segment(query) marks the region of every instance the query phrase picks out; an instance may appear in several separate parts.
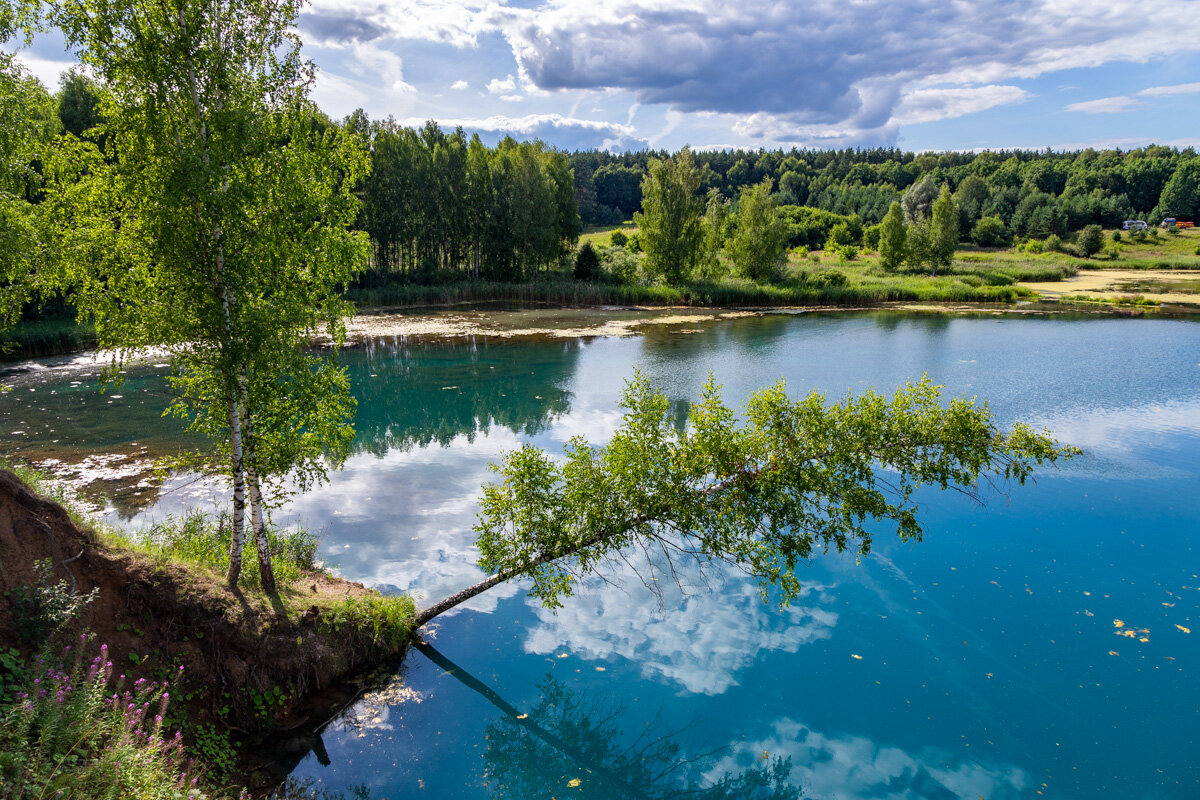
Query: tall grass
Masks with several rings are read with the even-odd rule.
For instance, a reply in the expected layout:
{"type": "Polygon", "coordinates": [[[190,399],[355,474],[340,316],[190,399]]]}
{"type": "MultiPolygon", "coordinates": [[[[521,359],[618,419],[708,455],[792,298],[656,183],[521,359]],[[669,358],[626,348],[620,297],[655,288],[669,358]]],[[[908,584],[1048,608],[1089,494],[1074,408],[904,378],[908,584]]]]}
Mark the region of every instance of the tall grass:
{"type": "Polygon", "coordinates": [[[80,325],[72,318],[48,318],[39,320],[23,320],[11,329],[0,334],[0,359],[10,359],[54,355],[78,351],[94,345],[96,340],[94,331],[90,326],[80,325]]]}
{"type": "MultiPolygon", "coordinates": [[[[228,569],[232,537],[232,517],[226,510],[214,515],[198,510],[192,510],[180,516],[169,516],[143,532],[131,537],[133,543],[158,556],[204,567],[222,574],[228,569]]],[[[282,588],[299,581],[305,572],[315,571],[319,536],[303,527],[281,528],[268,526],[267,538],[276,580],[282,588]]],[[[241,581],[255,589],[261,589],[261,579],[255,544],[252,536],[245,536],[241,581]]]]}
{"type": "Polygon", "coordinates": [[[760,284],[737,280],[708,283],[698,282],[678,287],[658,285],[621,285],[565,281],[515,284],[511,283],[479,282],[426,286],[398,284],[355,291],[353,298],[362,307],[392,307],[484,302],[542,303],[560,305],[628,305],[750,307],[805,305],[864,305],[900,301],[1012,302],[1031,293],[1013,286],[974,285],[950,278],[899,275],[863,283],[838,286],[800,283],[760,284]]]}

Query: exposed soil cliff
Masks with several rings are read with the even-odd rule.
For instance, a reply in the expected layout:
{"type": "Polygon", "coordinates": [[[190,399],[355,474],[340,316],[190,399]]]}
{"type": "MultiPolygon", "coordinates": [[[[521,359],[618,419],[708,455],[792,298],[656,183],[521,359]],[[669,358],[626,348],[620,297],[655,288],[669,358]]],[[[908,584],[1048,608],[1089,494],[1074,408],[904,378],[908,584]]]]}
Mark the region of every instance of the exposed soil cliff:
{"type": "Polygon", "coordinates": [[[253,742],[290,737],[299,757],[314,743],[310,734],[356,691],[357,681],[347,682],[369,667],[396,661],[404,646],[393,637],[383,640],[364,625],[344,624],[334,628],[322,622],[320,611],[288,612],[290,608],[329,608],[331,602],[374,594],[361,585],[318,574],[309,575],[284,603],[229,590],[216,576],[104,543],[94,531],[76,525],[63,507],[38,495],[11,473],[0,469],[0,645],[17,646],[11,590],[35,583],[34,562],[51,559],[56,579],[68,580],[79,593],[98,591],[98,597],[84,609],[79,623],[107,645],[117,670],[142,677],[165,676],[184,666],[184,689],[171,688],[173,698],[185,700],[193,723],[214,722],[253,742]]]}

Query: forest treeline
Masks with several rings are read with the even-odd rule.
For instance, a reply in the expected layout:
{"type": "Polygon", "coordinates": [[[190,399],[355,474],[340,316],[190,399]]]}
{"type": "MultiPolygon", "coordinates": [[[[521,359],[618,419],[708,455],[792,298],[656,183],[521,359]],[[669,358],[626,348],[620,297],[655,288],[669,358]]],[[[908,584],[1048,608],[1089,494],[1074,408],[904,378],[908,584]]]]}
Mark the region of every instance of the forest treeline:
{"type": "MultiPolygon", "coordinates": [[[[1092,224],[1118,228],[1124,219],[1145,219],[1153,224],[1170,215],[1189,220],[1200,215],[1200,162],[1194,149],[1179,150],[1158,145],[1126,151],[1086,149],[1072,152],[1040,151],[1005,151],[914,153],[892,148],[768,151],[724,150],[693,153],[702,174],[700,192],[714,189],[729,200],[737,197],[740,188],[771,179],[779,207],[806,207],[846,217],[856,215],[866,226],[882,222],[892,202],[899,202],[905,191],[927,177],[937,187],[945,185],[953,192],[961,213],[960,230],[966,233],[984,216],[999,217],[1016,236],[1038,237],[1066,234],[1092,224]]],[[[620,154],[585,150],[571,155],[580,215],[584,225],[606,225],[628,220],[641,206],[642,181],[651,160],[670,157],[667,151],[643,151],[620,154]]]]}
{"type": "MultiPolygon", "coordinates": [[[[824,248],[841,225],[852,233],[847,243],[875,248],[871,229],[883,222],[892,203],[901,202],[909,219],[913,202],[928,206],[944,187],[956,202],[959,238],[983,246],[1007,246],[1014,240],[1065,236],[1090,226],[1119,227],[1124,219],[1200,218],[1200,159],[1195,151],[1156,145],[1130,150],[944,152],[915,154],[894,148],[823,150],[719,150],[692,152],[699,175],[696,197],[729,201],[730,212],[736,213],[746,188],[767,185],[778,216],[786,225],[788,247],[824,248]]],[[[321,121],[354,132],[370,153],[371,171],[356,189],[362,204],[356,227],[368,233],[372,243],[368,267],[356,278],[359,286],[475,280],[522,282],[567,265],[582,227],[626,223],[641,210],[652,161],[668,160],[670,152],[649,150],[617,154],[597,150],[566,153],[541,142],[518,142],[508,136],[493,147],[459,129],[447,132],[431,121],[417,130],[390,120],[371,120],[360,110],[340,121],[321,121]]],[[[64,74],[58,94],[43,93],[41,135],[65,132],[80,136],[99,124],[99,88],[78,71],[64,74]]],[[[17,192],[37,203],[37,163],[17,192]]]]}
{"type": "Polygon", "coordinates": [[[477,134],[468,138],[461,128],[447,134],[431,121],[418,130],[400,126],[389,120],[372,122],[359,110],[343,123],[369,143],[372,169],[358,189],[363,203],[359,219],[361,228],[369,233],[373,244],[371,262],[360,282],[370,283],[395,276],[427,282],[433,279],[462,278],[520,281],[557,264],[573,248],[581,230],[569,157],[540,142],[519,142],[508,136],[494,148],[485,147],[477,134]]]}

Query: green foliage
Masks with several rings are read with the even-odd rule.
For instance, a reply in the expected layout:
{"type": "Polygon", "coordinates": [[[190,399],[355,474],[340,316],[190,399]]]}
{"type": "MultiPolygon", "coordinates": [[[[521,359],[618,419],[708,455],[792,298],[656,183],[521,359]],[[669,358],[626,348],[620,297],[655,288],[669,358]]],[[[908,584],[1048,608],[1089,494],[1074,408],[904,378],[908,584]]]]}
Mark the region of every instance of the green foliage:
{"type": "Polygon", "coordinates": [[[1002,219],[997,216],[986,216],[979,219],[971,229],[971,239],[977,246],[993,248],[1010,246],[1012,242],[1012,235],[1002,219]]]}
{"type": "Polygon", "coordinates": [[[322,630],[335,635],[341,640],[356,645],[373,647],[393,654],[407,641],[412,632],[416,610],[412,599],[407,596],[384,596],[369,594],[359,598],[350,596],[322,609],[318,624],[322,630]]]}
{"type": "Polygon", "coordinates": [[[905,222],[912,224],[928,219],[931,213],[934,202],[939,197],[939,191],[936,183],[931,175],[924,175],[921,179],[908,188],[902,196],[901,203],[905,222]]]}
{"type": "Polygon", "coordinates": [[[66,652],[67,666],[50,666],[41,661],[35,674],[0,717],[0,793],[11,800],[32,800],[36,798],[69,797],[79,800],[198,800],[206,795],[198,788],[199,777],[192,764],[183,760],[180,735],[168,736],[162,727],[168,701],[167,684],[141,680],[126,688],[123,677],[115,681],[105,645],[91,661],[85,658],[86,637],[66,652]]]}
{"type": "Polygon", "coordinates": [[[346,121],[362,131],[360,138],[370,146],[371,169],[362,186],[363,210],[358,223],[370,234],[373,250],[370,268],[357,280],[362,287],[397,279],[429,283],[464,277],[521,281],[549,268],[573,249],[581,231],[574,182],[566,157],[539,142],[520,142],[507,137],[494,148],[485,147],[477,135],[468,138],[461,129],[447,134],[431,121],[419,130],[400,126],[391,120],[369,122],[361,110],[346,121]]]}
{"type": "Polygon", "coordinates": [[[701,219],[702,203],[696,193],[700,186],[701,176],[690,150],[685,148],[673,158],[662,161],[655,159],[650,162],[648,173],[642,183],[642,211],[633,216],[640,230],[638,236],[641,248],[646,252],[645,271],[653,277],[661,278],[671,286],[689,280],[699,258],[704,235],[701,219]]]}
{"type": "Polygon", "coordinates": [[[624,247],[630,238],[621,230],[616,230],[612,232],[610,239],[612,246],[617,247],[624,247]]]}
{"type": "Polygon", "coordinates": [[[893,202],[881,224],[879,242],[879,249],[881,265],[885,270],[894,271],[907,260],[907,232],[904,222],[902,209],[899,203],[893,202]]]}
{"type": "Polygon", "coordinates": [[[937,267],[949,267],[959,239],[959,210],[951,195],[948,187],[943,186],[932,206],[930,224],[930,261],[936,274],[937,267]]]}
{"type": "Polygon", "coordinates": [[[1051,234],[1045,238],[1043,245],[1043,249],[1048,252],[1059,252],[1063,251],[1063,243],[1061,238],[1055,234],[1051,234]]]}
{"type": "Polygon", "coordinates": [[[853,240],[848,224],[844,222],[838,222],[831,230],[829,236],[824,245],[824,249],[832,251],[842,246],[851,244],[853,240]]]}
{"type": "Polygon", "coordinates": [[[603,267],[609,279],[620,285],[631,285],[637,281],[640,267],[640,259],[635,255],[624,248],[614,248],[604,255],[603,267]]]}
{"type": "Polygon", "coordinates": [[[700,259],[698,265],[698,276],[703,280],[712,281],[723,277],[726,272],[726,267],[721,257],[728,235],[731,224],[729,204],[716,190],[710,190],[706,210],[702,221],[703,239],[700,259]]]}
{"type": "Polygon", "coordinates": [[[61,75],[60,82],[60,89],[57,96],[57,114],[64,130],[77,137],[83,137],[84,133],[90,130],[102,122],[100,110],[101,92],[100,87],[92,80],[77,69],[71,69],[61,75]]]}
{"type": "MultiPolygon", "coordinates": [[[[203,566],[223,574],[228,568],[232,536],[231,514],[226,510],[215,516],[194,509],[180,517],[168,516],[147,529],[137,538],[137,543],[162,557],[203,566]]],[[[282,586],[289,586],[317,568],[316,557],[320,537],[303,527],[279,528],[268,526],[266,532],[276,579],[282,586]]],[[[261,589],[262,583],[257,560],[251,559],[246,562],[244,581],[250,586],[261,589]]]]}
{"type": "Polygon", "coordinates": [[[880,243],[882,228],[882,224],[877,224],[865,228],[863,232],[863,245],[866,250],[873,251],[878,251],[880,243]]]}
{"type": "MultiPolygon", "coordinates": [[[[324,476],[328,456],[336,463],[351,438],[349,419],[354,408],[345,373],[333,362],[300,350],[320,330],[339,343],[347,305],[339,295],[367,259],[368,238],[348,230],[360,207],[352,188],[368,169],[368,155],[356,135],[328,126],[307,97],[315,68],[301,57],[293,28],[298,5],[257,0],[186,1],[173,8],[145,0],[123,0],[98,6],[84,0],[66,0],[53,6],[51,16],[80,60],[102,78],[106,149],[102,155],[92,143],[64,139],[48,167],[54,181],[44,208],[54,252],[71,285],[73,302],[95,325],[100,346],[114,348],[115,366],[136,347],[159,346],[171,354],[177,409],[216,443],[222,470],[232,478],[234,515],[230,582],[237,584],[245,491],[259,521],[262,491],[291,471],[303,486],[324,476]]],[[[269,591],[272,582],[267,538],[257,530],[261,580],[269,591]]]]}
{"type": "Polygon", "coordinates": [[[187,729],[188,749],[205,767],[205,777],[208,782],[223,784],[229,781],[237,766],[237,750],[231,739],[230,731],[210,722],[189,725],[187,729]]]}
{"type": "Polygon", "coordinates": [[[734,220],[734,233],[727,245],[727,251],[735,270],[744,277],[757,282],[768,282],[776,279],[786,259],[788,236],[786,223],[777,215],[775,201],[771,194],[769,181],[765,181],[742,191],[734,220]]]}
{"type": "Polygon", "coordinates": [[[58,127],[53,101],[44,86],[9,53],[0,51],[0,333],[17,321],[25,304],[34,296],[51,288],[53,283],[45,276],[41,257],[42,237],[38,230],[35,201],[41,190],[43,180],[37,167],[58,127]]]}
{"type": "Polygon", "coordinates": [[[98,590],[94,589],[87,594],[80,594],[65,580],[55,581],[53,563],[48,559],[41,559],[34,563],[35,584],[31,585],[18,585],[8,593],[12,604],[13,626],[19,641],[31,649],[37,649],[53,643],[65,633],[80,614],[98,595],[98,590]]]}
{"type": "Polygon", "coordinates": [[[600,261],[595,249],[590,242],[585,242],[576,254],[574,269],[574,278],[578,281],[590,281],[596,278],[599,271],[600,261]]]}
{"type": "MultiPolygon", "coordinates": [[[[605,447],[595,447],[578,436],[569,443],[564,461],[528,445],[507,454],[497,471],[501,482],[485,486],[476,528],[481,567],[501,580],[520,575],[532,580],[530,594],[552,609],[570,595],[577,580],[636,543],[665,553],[728,561],[759,580],[763,594],[776,585],[787,603],[802,590],[795,570],[820,551],[869,553],[879,523],[890,523],[901,540],[920,540],[922,532],[915,493],[924,486],[956,489],[978,498],[980,481],[1026,481],[1035,466],[1073,453],[1020,423],[1006,433],[997,428],[986,406],[960,398],[943,407],[939,391],[928,379],[902,389],[890,400],[872,392],[829,406],[818,393],[796,401],[788,398],[781,383],[752,395],[741,426],[710,378],[684,429],[678,426],[672,403],[639,374],[625,387],[623,423],[605,447]]],[[[649,584],[670,579],[670,565],[652,561],[646,574],[649,584]]]]}
{"type": "Polygon", "coordinates": [[[1099,252],[1103,246],[1103,236],[1101,226],[1094,224],[1085,227],[1078,236],[1076,243],[1082,257],[1090,257],[1099,252]]]}
{"type": "Polygon", "coordinates": [[[1200,156],[1183,162],[1177,167],[1164,187],[1158,205],[1157,214],[1162,217],[1175,217],[1182,220],[1195,221],[1200,217],[1200,156]]]}
{"type": "Polygon", "coordinates": [[[840,223],[844,223],[850,229],[852,224],[851,217],[816,208],[797,206],[780,206],[777,212],[787,225],[789,247],[805,246],[811,250],[821,248],[828,239],[832,229],[840,223]]]}

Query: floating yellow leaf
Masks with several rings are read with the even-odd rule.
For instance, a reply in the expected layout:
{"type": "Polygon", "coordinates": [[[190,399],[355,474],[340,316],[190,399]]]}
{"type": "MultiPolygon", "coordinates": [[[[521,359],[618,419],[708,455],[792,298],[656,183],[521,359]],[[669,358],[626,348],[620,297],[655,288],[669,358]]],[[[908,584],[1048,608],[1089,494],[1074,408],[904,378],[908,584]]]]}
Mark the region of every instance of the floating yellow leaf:
{"type": "Polygon", "coordinates": [[[862,660],[862,656],[858,654],[851,654],[851,658],[858,660],[862,660]]]}
{"type": "Polygon", "coordinates": [[[527,719],[529,715],[526,713],[517,716],[517,720],[522,720],[527,719]]]}
{"type": "Polygon", "coordinates": [[[1089,591],[1085,591],[1082,593],[1086,596],[1090,596],[1091,594],[1091,592],[1089,591]]]}
{"type": "Polygon", "coordinates": [[[1112,656],[1117,656],[1120,654],[1116,651],[1112,650],[1110,650],[1108,654],[1112,656]]]}
{"type": "Polygon", "coordinates": [[[581,785],[581,779],[577,778],[574,778],[569,781],[567,785],[572,788],[577,787],[581,785]]]}
{"type": "Polygon", "coordinates": [[[1122,628],[1125,624],[1123,620],[1118,619],[1114,619],[1113,622],[1114,627],[1118,628],[1122,628]]]}
{"type": "Polygon", "coordinates": [[[602,666],[597,666],[596,668],[595,666],[595,671],[600,672],[605,672],[606,668],[602,666]]]}
{"type": "Polygon", "coordinates": [[[1185,627],[1181,625],[1176,624],[1175,627],[1184,633],[1188,634],[1192,633],[1191,632],[1190,628],[1185,627]]]}
{"type": "Polygon", "coordinates": [[[1084,610],[1084,614],[1089,617],[1095,617],[1094,613],[1088,610],[1084,610]]]}
{"type": "Polygon", "coordinates": [[[1145,637],[1139,637],[1139,642],[1145,643],[1149,642],[1149,638],[1145,637]]]}

